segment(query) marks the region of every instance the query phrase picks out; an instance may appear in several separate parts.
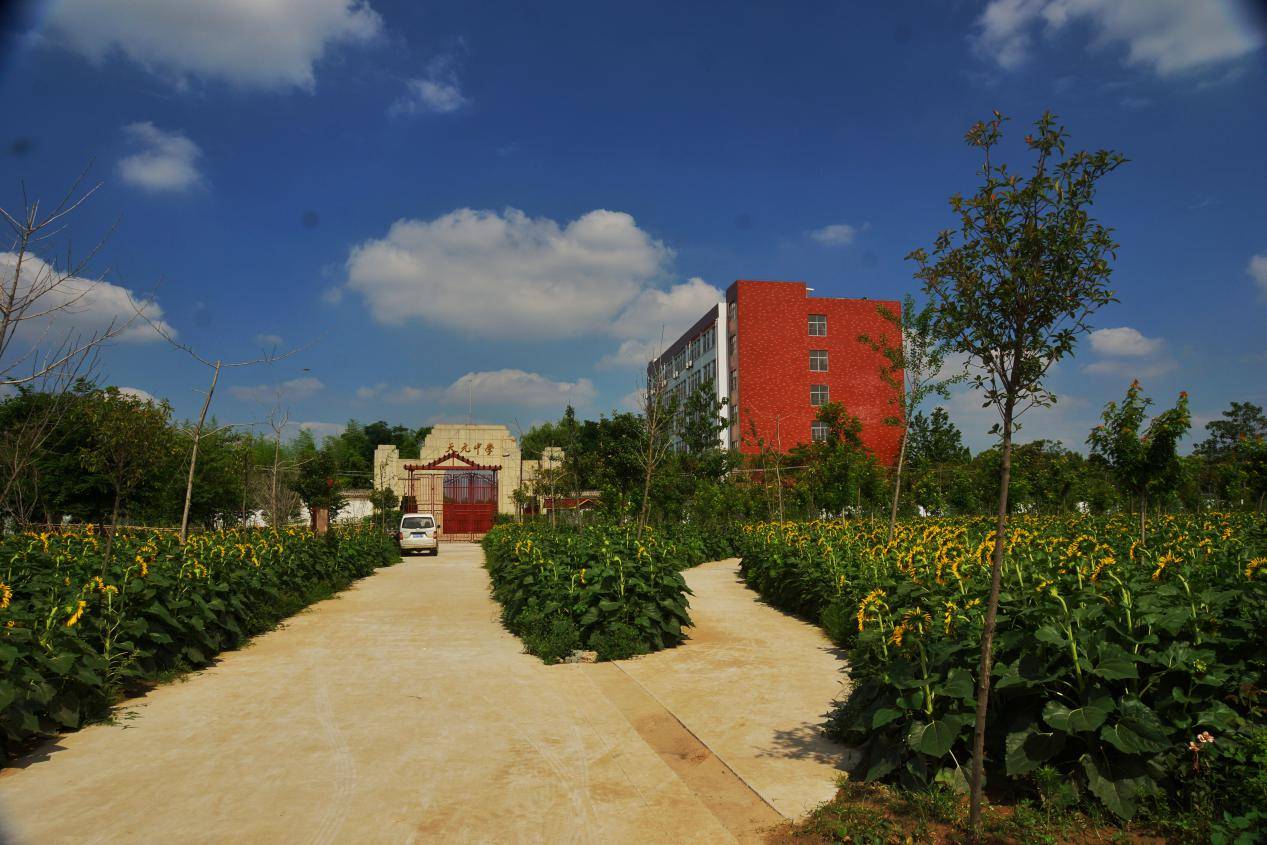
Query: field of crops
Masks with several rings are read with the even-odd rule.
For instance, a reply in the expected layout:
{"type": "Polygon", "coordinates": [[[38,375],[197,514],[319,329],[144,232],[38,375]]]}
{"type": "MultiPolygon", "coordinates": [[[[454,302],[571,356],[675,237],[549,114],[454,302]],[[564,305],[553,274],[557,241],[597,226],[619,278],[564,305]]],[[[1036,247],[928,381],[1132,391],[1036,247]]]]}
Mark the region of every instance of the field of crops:
{"type": "Polygon", "coordinates": [[[496,526],[484,539],[485,563],[492,581],[494,598],[502,605],[504,625],[523,640],[526,650],[552,663],[579,649],[596,650],[599,660],[620,659],[676,645],[683,640],[683,627],[689,625],[687,586],[678,570],[729,554],[730,546],[724,537],[705,535],[682,526],[661,534],[648,529],[639,541],[634,527],[599,524],[580,529],[536,523],[506,524],[496,526]]]}
{"type": "MultiPolygon", "coordinates": [[[[1070,804],[1099,805],[1122,819],[1163,808],[1199,813],[1237,830],[1267,824],[1267,557],[1267,522],[1262,515],[1203,515],[1155,519],[1146,543],[1139,542],[1139,523],[1126,518],[1020,517],[1012,521],[1001,599],[986,750],[989,788],[1070,804]]],[[[940,783],[963,790],[969,770],[975,689],[994,524],[986,518],[905,521],[889,543],[886,524],[858,522],[772,523],[746,528],[740,541],[744,578],[771,603],[818,621],[849,654],[853,690],[830,727],[841,740],[864,750],[856,776],[914,786],[940,783]]]]}
{"type": "Polygon", "coordinates": [[[185,545],[171,532],[119,533],[106,562],[107,539],[90,526],[82,530],[11,535],[0,540],[0,749],[7,753],[45,734],[78,727],[83,721],[102,716],[112,702],[127,691],[181,669],[206,665],[217,653],[236,646],[313,601],[323,598],[398,558],[393,540],[380,530],[341,526],[320,537],[306,530],[238,530],[193,535],[185,545]]]}

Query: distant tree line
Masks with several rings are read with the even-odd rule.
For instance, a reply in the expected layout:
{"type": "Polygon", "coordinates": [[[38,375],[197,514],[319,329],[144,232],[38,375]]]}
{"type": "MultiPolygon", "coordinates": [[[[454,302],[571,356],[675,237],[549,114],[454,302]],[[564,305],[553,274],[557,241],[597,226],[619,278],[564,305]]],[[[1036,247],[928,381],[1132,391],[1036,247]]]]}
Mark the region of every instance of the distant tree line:
{"type": "MultiPolygon", "coordinates": [[[[707,413],[682,411],[677,445],[652,478],[650,509],[652,523],[675,522],[684,518],[717,523],[757,518],[800,518],[846,514],[885,516],[893,494],[892,470],[880,464],[861,442],[861,424],[842,404],[832,402],[819,408],[818,419],[827,424],[827,439],[797,446],[783,454],[749,432],[754,454],[724,451],[718,444],[720,408],[713,426],[707,413]]],[[[1183,412],[1156,415],[1162,422],[1181,427],[1168,441],[1142,426],[1136,438],[1158,445],[1150,458],[1146,447],[1136,460],[1155,463],[1147,507],[1156,512],[1184,510],[1262,510],[1267,492],[1267,416],[1257,404],[1234,401],[1221,418],[1206,425],[1206,435],[1188,455],[1178,455],[1177,443],[1187,432],[1185,397],[1183,412]]],[[[1009,506],[1012,513],[1140,512],[1141,469],[1127,469],[1123,443],[1111,444],[1089,438],[1087,455],[1052,439],[1013,443],[1009,506]]],[[[522,435],[524,458],[537,460],[547,446],[564,449],[564,461],[534,492],[540,496],[549,483],[560,496],[593,490],[601,493],[601,509],[611,516],[629,516],[640,506],[642,473],[636,456],[645,435],[640,414],[620,412],[580,421],[569,407],[560,420],[537,425],[522,435]]],[[[995,506],[1001,457],[998,445],[972,454],[944,406],[916,412],[910,418],[901,503],[902,515],[989,514],[995,506]]],[[[1128,413],[1123,429],[1142,423],[1141,411],[1148,403],[1133,384],[1124,403],[1113,403],[1104,411],[1110,419],[1128,413]]],[[[705,384],[686,404],[711,402],[711,389],[705,384]]]]}
{"type": "MultiPolygon", "coordinates": [[[[192,425],[174,418],[170,405],[80,380],[62,392],[47,392],[21,386],[0,402],[0,512],[8,526],[66,521],[175,527],[180,524],[191,449],[192,425]],[[31,441],[32,420],[39,420],[40,437],[31,441]]],[[[341,432],[318,443],[311,431],[301,429],[296,433],[281,420],[275,431],[255,432],[238,427],[220,427],[213,419],[202,435],[191,500],[191,525],[205,529],[257,519],[281,525],[298,517],[300,505],[340,508],[343,489],[376,487],[372,477],[374,448],[382,444],[396,445],[405,454],[415,453],[428,431],[380,421],[362,424],[352,419],[341,432]]]]}

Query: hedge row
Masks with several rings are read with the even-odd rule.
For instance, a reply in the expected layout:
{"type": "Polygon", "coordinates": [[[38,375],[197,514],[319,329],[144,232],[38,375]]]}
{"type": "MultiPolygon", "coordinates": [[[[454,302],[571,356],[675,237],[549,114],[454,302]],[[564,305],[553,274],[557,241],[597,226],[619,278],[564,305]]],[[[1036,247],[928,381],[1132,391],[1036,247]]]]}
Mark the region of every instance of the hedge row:
{"type": "Polygon", "coordinates": [[[508,630],[522,638],[526,650],[549,663],[560,661],[578,648],[596,651],[600,660],[620,659],[677,645],[684,639],[683,628],[690,625],[687,596],[690,592],[679,570],[684,560],[696,560],[710,549],[701,539],[684,545],[647,530],[640,541],[634,527],[604,524],[552,528],[542,523],[497,525],[484,539],[485,565],[491,576],[493,597],[502,605],[502,619],[508,630]]]}
{"type": "Polygon", "coordinates": [[[391,536],[371,528],[338,526],[322,537],[305,530],[236,530],[194,535],[183,546],[173,533],[149,532],[118,535],[106,560],[107,539],[90,527],[69,532],[11,535],[0,540],[0,745],[5,757],[42,736],[77,727],[85,721],[103,716],[119,697],[178,671],[207,665],[219,652],[235,647],[312,602],[328,596],[398,558],[391,536]]]}

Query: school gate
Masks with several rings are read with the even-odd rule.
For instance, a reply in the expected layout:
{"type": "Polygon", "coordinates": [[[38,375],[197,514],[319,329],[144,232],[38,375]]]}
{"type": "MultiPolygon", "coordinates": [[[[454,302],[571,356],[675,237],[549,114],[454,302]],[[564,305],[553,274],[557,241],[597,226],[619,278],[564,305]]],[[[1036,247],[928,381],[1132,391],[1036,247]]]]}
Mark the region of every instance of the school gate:
{"type": "Polygon", "coordinates": [[[402,512],[414,511],[434,514],[440,522],[442,535],[480,537],[492,527],[498,504],[500,465],[484,465],[465,458],[455,450],[427,464],[404,464],[407,475],[406,491],[401,507],[402,512]]]}
{"type": "Polygon", "coordinates": [[[484,424],[440,424],[433,427],[416,456],[400,456],[397,446],[383,445],[376,448],[374,459],[374,488],[391,488],[400,497],[402,511],[429,512],[437,518],[442,539],[476,540],[490,529],[497,513],[516,514],[512,493],[536,476],[540,462],[522,460],[518,443],[505,426],[484,424]]]}

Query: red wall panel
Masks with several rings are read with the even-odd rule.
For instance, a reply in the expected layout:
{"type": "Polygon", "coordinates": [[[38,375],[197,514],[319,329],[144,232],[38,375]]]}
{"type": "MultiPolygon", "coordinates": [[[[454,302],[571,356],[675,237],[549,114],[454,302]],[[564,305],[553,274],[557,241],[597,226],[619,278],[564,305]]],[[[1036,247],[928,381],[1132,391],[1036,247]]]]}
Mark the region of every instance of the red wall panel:
{"type": "Polygon", "coordinates": [[[884,424],[884,419],[898,414],[898,393],[881,379],[884,357],[858,340],[860,334],[894,336],[895,328],[877,312],[880,305],[896,312],[901,304],[894,301],[810,297],[804,283],[738,280],[727,290],[727,307],[736,302],[737,314],[728,331],[737,333],[737,353],[728,365],[738,371],[738,394],[740,449],[750,454],[758,451],[752,432],[784,451],[811,440],[811,424],[818,410],[810,404],[810,385],[827,384],[831,401],[842,403],[848,412],[862,420],[862,441],[884,465],[895,463],[901,435],[900,427],[884,424]],[[811,349],[828,350],[828,372],[810,372],[809,353],[811,349]],[[827,336],[811,337],[808,332],[809,314],[824,314],[827,318],[827,336]]]}

